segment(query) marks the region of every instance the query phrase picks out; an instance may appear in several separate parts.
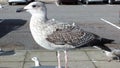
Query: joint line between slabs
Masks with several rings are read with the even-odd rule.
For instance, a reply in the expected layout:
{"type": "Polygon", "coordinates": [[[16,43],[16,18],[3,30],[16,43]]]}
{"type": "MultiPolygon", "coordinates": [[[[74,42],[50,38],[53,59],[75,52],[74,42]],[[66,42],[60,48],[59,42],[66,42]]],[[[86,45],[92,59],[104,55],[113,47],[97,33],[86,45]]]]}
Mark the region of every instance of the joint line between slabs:
{"type": "Polygon", "coordinates": [[[95,65],[94,61],[93,63],[90,57],[87,52],[86,50],[85,53],[94,66],[95,68],[99,68],[95,65]]]}
{"type": "Polygon", "coordinates": [[[26,61],[28,51],[26,51],[26,54],[25,54],[23,63],[22,68],[24,68],[25,62],[26,62],[25,59],[26,61]]]}

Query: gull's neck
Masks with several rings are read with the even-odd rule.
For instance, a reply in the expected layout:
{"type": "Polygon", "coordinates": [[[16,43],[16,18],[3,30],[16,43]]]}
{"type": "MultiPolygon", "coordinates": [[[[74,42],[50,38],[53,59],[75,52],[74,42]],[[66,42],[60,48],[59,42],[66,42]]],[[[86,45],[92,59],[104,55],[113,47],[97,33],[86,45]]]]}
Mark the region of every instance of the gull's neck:
{"type": "Polygon", "coordinates": [[[35,66],[40,66],[40,64],[38,60],[37,61],[33,61],[35,62],[35,66]]]}
{"type": "Polygon", "coordinates": [[[34,18],[32,19],[38,20],[44,22],[46,22],[48,20],[47,15],[47,10],[45,8],[44,10],[40,10],[39,12],[32,13],[32,15],[31,19],[34,18]]]}
{"type": "Polygon", "coordinates": [[[40,14],[36,14],[32,15],[31,19],[35,20],[39,20],[41,22],[46,22],[48,19],[46,15],[40,14]]]}

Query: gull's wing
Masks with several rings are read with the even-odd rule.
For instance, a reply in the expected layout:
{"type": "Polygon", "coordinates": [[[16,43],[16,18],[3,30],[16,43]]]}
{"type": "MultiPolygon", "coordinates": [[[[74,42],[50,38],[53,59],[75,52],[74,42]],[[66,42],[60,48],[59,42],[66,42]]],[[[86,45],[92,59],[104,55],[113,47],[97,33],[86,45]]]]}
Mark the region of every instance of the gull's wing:
{"type": "Polygon", "coordinates": [[[91,44],[91,41],[93,44],[93,41],[96,42],[94,41],[97,37],[98,39],[98,36],[89,32],[87,32],[83,30],[80,29],[82,28],[75,26],[67,26],[62,29],[57,28],[59,29],[55,29],[57,30],[52,33],[53,34],[48,35],[46,39],[50,42],[55,44],[58,45],[65,45],[66,44],[71,45],[75,47],[79,47],[85,45],[91,44]]]}

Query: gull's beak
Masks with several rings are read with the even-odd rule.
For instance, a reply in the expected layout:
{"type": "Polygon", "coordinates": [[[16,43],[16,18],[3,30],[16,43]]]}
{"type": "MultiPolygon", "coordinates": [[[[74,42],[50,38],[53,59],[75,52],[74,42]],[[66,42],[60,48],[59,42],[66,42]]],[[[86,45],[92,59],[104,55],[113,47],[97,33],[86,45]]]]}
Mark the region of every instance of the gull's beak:
{"type": "Polygon", "coordinates": [[[15,11],[18,12],[22,12],[27,10],[23,8],[19,8],[15,11]]]}

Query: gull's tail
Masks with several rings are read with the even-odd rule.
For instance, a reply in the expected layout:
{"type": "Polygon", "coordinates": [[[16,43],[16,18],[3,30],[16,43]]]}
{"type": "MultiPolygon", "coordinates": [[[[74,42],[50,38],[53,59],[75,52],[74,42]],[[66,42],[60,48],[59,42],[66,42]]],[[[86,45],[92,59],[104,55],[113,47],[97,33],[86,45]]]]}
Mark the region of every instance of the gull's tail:
{"type": "Polygon", "coordinates": [[[104,45],[106,44],[110,44],[114,42],[114,40],[110,39],[103,38],[99,39],[99,42],[94,46],[92,46],[98,49],[107,51],[111,52],[111,49],[107,46],[104,45]]]}
{"type": "Polygon", "coordinates": [[[101,44],[110,44],[114,42],[115,41],[111,39],[101,38],[100,40],[101,44]]]}

